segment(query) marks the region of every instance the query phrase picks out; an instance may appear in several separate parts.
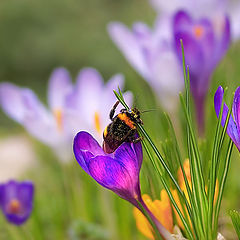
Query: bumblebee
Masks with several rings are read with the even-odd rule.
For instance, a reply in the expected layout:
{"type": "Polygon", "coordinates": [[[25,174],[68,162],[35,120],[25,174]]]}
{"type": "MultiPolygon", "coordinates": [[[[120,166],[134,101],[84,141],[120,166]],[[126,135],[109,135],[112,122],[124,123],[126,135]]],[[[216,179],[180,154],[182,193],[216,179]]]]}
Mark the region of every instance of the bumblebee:
{"type": "Polygon", "coordinates": [[[111,110],[109,116],[112,122],[106,127],[103,133],[103,150],[107,153],[111,153],[115,151],[123,142],[132,142],[136,143],[142,139],[136,135],[137,133],[137,129],[136,125],[137,123],[142,124],[144,124],[143,123],[140,117],[140,112],[138,109],[134,108],[129,110],[125,109],[122,109],[119,114],[118,114],[114,117],[116,109],[119,103],[119,101],[117,101],[111,110]]]}

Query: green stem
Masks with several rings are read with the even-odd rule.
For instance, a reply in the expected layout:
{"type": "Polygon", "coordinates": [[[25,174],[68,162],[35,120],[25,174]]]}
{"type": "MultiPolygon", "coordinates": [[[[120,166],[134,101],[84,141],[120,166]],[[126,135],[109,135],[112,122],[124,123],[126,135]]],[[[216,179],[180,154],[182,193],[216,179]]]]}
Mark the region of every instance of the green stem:
{"type": "MultiPolygon", "coordinates": [[[[163,177],[160,169],[158,169],[158,173],[161,181],[165,188],[172,203],[173,203],[174,207],[176,210],[178,214],[181,219],[186,230],[189,238],[194,240],[194,238],[192,234],[190,229],[191,229],[189,222],[185,219],[176,202],[172,195],[171,191],[167,185],[163,177]]],[[[155,162],[152,155],[145,142],[144,140],[143,142],[142,142],[145,149],[150,160],[154,165],[155,163],[155,162]]]]}
{"type": "Polygon", "coordinates": [[[217,234],[217,227],[219,214],[222,198],[225,185],[229,169],[230,164],[230,160],[232,152],[233,144],[232,140],[229,140],[228,149],[225,159],[225,163],[224,170],[222,178],[220,182],[221,183],[219,189],[219,198],[218,196],[217,201],[214,214],[214,232],[216,236],[217,234]]]}

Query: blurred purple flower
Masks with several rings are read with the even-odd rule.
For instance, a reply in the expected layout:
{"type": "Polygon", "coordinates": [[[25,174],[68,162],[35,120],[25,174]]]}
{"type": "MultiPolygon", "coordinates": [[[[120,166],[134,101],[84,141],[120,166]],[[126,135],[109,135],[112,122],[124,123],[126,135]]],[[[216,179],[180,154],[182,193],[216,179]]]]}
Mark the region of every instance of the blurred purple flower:
{"type": "MultiPolygon", "coordinates": [[[[28,132],[41,141],[53,148],[61,161],[69,161],[72,157],[72,152],[71,145],[74,135],[80,130],[87,130],[94,132],[102,133],[106,124],[102,119],[108,119],[108,113],[115,101],[115,97],[113,93],[113,89],[122,88],[123,84],[123,78],[120,74],[115,76],[105,85],[100,75],[96,70],[89,68],[83,69],[78,76],[76,87],[73,87],[70,76],[67,70],[63,68],[59,68],[54,70],[49,81],[48,98],[49,109],[46,108],[39,100],[32,90],[18,87],[10,83],[4,83],[0,84],[0,104],[7,115],[25,127],[28,132]]],[[[132,93],[127,93],[125,96],[130,105],[131,103],[132,93]]]]}
{"type": "Polygon", "coordinates": [[[240,2],[232,0],[173,0],[169,1],[161,0],[150,0],[153,6],[160,14],[167,15],[171,15],[180,10],[188,11],[193,16],[197,18],[207,17],[212,21],[215,28],[218,29],[224,28],[225,22],[225,16],[228,16],[230,20],[231,30],[231,38],[234,40],[238,40],[240,37],[240,30],[239,26],[240,18],[240,2]]]}
{"type": "Polygon", "coordinates": [[[204,128],[204,107],[205,99],[209,86],[213,71],[228,49],[230,42],[230,26],[227,16],[225,19],[224,24],[224,28],[222,28],[221,32],[216,32],[211,21],[206,18],[195,20],[185,12],[179,10],[174,17],[173,27],[176,50],[178,54],[180,62],[182,62],[182,50],[180,42],[182,38],[186,62],[189,67],[191,86],[191,90],[195,101],[198,124],[201,133],[204,128]]]}
{"type": "Polygon", "coordinates": [[[165,108],[169,111],[174,111],[178,101],[178,94],[183,88],[184,83],[183,80],[182,68],[179,64],[175,51],[172,34],[171,19],[167,18],[158,18],[152,31],[146,24],[139,22],[134,24],[131,32],[124,24],[117,22],[110,23],[108,27],[109,34],[114,42],[122,52],[128,61],[145,80],[148,81],[156,95],[159,99],[164,108],[165,108]]]}
{"type": "Polygon", "coordinates": [[[113,153],[109,154],[105,153],[102,148],[94,138],[89,133],[82,131],[77,134],[74,140],[73,149],[76,159],[83,170],[102,186],[114,192],[122,198],[128,201],[141,210],[138,202],[140,202],[153,220],[162,236],[167,240],[173,240],[170,233],[161,225],[147,207],[142,199],[141,194],[139,180],[139,175],[143,158],[142,147],[140,142],[136,143],[125,142],[116,149],[113,153]]]}
{"type": "MultiPolygon", "coordinates": [[[[240,152],[240,87],[238,87],[235,93],[234,98],[232,109],[233,111],[233,118],[231,115],[230,117],[227,129],[227,133],[234,143],[240,152]]],[[[215,94],[214,101],[215,109],[217,116],[218,118],[219,116],[223,99],[224,92],[223,87],[219,86],[215,94]]],[[[228,106],[224,103],[223,110],[222,119],[221,123],[223,127],[225,123],[229,109],[228,106]]]]}
{"type": "Polygon", "coordinates": [[[43,105],[33,91],[27,88],[21,88],[10,83],[4,83],[0,84],[0,104],[7,115],[19,123],[22,124],[29,133],[44,143],[50,146],[55,150],[60,149],[59,155],[63,161],[69,158],[70,148],[68,154],[66,147],[66,143],[71,141],[73,134],[70,134],[71,127],[66,120],[67,113],[66,104],[66,97],[71,94],[73,86],[72,85],[69,73],[64,68],[60,68],[55,70],[52,74],[49,82],[48,97],[49,110],[43,105]]]}
{"type": "Polygon", "coordinates": [[[20,183],[12,180],[4,184],[0,184],[0,207],[7,220],[11,223],[16,225],[20,225],[24,223],[29,217],[31,214],[33,206],[34,188],[33,183],[31,182],[25,181],[20,183]]]}

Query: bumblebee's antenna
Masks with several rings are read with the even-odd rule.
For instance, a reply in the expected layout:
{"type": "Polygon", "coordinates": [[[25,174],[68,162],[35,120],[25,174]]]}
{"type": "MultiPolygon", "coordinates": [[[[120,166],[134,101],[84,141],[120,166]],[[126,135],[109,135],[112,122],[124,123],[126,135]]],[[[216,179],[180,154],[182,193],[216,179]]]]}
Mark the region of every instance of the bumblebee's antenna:
{"type": "Polygon", "coordinates": [[[139,113],[147,113],[148,112],[157,111],[157,109],[151,109],[147,110],[144,110],[139,113]]]}

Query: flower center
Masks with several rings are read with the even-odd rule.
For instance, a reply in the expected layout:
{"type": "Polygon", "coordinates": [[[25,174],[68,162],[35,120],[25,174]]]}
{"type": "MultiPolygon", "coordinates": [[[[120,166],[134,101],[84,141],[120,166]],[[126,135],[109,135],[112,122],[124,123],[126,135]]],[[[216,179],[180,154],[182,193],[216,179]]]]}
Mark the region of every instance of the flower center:
{"type": "Polygon", "coordinates": [[[201,38],[202,37],[204,32],[204,28],[200,25],[196,25],[195,27],[194,25],[194,34],[197,38],[201,38]]]}
{"type": "Polygon", "coordinates": [[[100,117],[98,112],[95,112],[94,116],[94,120],[95,128],[99,134],[101,134],[101,130],[100,117]]]}
{"type": "Polygon", "coordinates": [[[58,131],[61,132],[62,132],[63,128],[63,117],[62,110],[60,109],[55,109],[53,112],[56,122],[58,131]]]}
{"type": "Polygon", "coordinates": [[[21,202],[20,204],[19,200],[15,199],[12,199],[8,205],[7,208],[7,212],[10,214],[19,214],[21,211],[21,202]]]}

